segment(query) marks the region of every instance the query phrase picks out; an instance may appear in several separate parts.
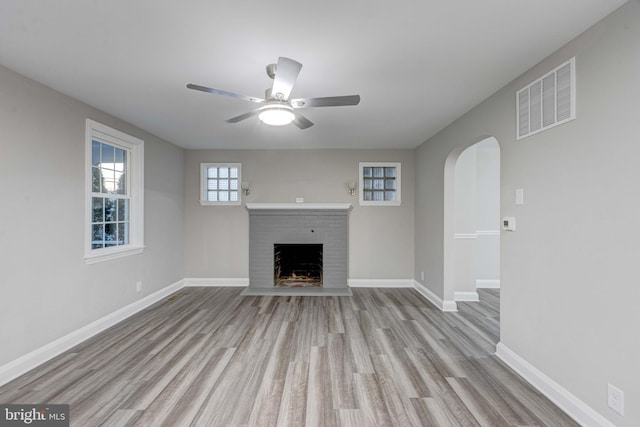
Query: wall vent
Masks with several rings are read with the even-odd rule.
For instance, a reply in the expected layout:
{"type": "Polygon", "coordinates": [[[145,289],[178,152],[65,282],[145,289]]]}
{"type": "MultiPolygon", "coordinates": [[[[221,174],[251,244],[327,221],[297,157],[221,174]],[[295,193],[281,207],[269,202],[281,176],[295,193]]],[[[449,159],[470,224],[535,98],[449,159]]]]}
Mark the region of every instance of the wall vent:
{"type": "Polygon", "coordinates": [[[575,56],[540,78],[534,81],[518,91],[516,100],[517,114],[517,139],[519,140],[539,132],[575,119],[575,56]]]}

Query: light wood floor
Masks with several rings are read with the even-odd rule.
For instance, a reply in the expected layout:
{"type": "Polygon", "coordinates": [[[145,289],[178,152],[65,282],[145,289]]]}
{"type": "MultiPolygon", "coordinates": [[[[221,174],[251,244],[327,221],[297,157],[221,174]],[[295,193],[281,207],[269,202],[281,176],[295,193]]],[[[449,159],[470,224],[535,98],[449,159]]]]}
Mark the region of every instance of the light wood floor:
{"type": "Polygon", "coordinates": [[[185,288],[166,300],[143,311],[0,388],[0,403],[70,403],[72,426],[273,426],[576,426],[573,421],[493,356],[499,336],[499,291],[481,290],[481,303],[460,303],[458,313],[441,313],[412,289],[353,289],[353,297],[241,297],[241,288],[185,288]]]}

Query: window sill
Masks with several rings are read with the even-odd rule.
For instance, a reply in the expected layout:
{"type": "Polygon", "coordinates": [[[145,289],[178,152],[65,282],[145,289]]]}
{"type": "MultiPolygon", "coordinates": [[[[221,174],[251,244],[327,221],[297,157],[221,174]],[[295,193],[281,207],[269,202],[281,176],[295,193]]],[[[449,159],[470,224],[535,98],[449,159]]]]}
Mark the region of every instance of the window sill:
{"type": "Polygon", "coordinates": [[[218,202],[210,201],[200,200],[200,205],[203,206],[241,206],[242,202],[241,201],[225,202],[218,202]]]}
{"type": "Polygon", "coordinates": [[[135,246],[131,247],[127,247],[126,249],[106,250],[98,254],[93,254],[85,255],[84,259],[86,264],[93,264],[97,263],[111,260],[128,256],[136,254],[142,253],[145,247],[143,246],[135,246]]]}
{"type": "Polygon", "coordinates": [[[373,201],[361,201],[358,203],[362,206],[401,206],[402,202],[400,201],[377,202],[373,201]]]}

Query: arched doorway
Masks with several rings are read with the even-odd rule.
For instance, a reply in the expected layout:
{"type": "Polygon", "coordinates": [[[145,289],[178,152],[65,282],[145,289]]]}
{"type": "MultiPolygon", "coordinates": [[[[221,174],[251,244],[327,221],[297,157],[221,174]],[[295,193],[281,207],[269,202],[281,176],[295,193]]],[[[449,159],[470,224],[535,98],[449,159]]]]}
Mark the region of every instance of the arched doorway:
{"type": "Polygon", "coordinates": [[[445,164],[444,237],[444,299],[458,301],[478,301],[477,288],[482,287],[498,288],[500,281],[500,151],[496,138],[489,137],[471,145],[461,147],[451,152],[445,164]]]}

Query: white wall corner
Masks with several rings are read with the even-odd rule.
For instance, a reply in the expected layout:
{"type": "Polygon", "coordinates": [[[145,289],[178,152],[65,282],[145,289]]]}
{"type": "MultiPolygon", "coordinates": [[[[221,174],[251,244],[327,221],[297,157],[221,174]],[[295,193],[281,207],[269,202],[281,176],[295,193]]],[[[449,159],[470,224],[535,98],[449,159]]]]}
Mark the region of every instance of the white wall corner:
{"type": "Polygon", "coordinates": [[[487,289],[500,289],[500,280],[482,279],[477,279],[476,282],[476,288],[487,289]]]}
{"type": "Polygon", "coordinates": [[[414,287],[417,291],[438,308],[442,311],[447,312],[457,312],[457,305],[455,301],[449,300],[444,300],[435,294],[425,286],[417,281],[414,281],[414,287]]]}
{"type": "Polygon", "coordinates": [[[479,301],[479,296],[477,292],[475,291],[465,292],[458,291],[454,292],[454,300],[456,301],[475,302],[479,301]]]}
{"type": "Polygon", "coordinates": [[[348,279],[348,286],[353,287],[378,288],[414,288],[414,281],[411,279],[348,279]]]}
{"type": "Polygon", "coordinates": [[[184,286],[187,287],[245,287],[249,286],[249,278],[184,278],[184,286]]]}
{"type": "Polygon", "coordinates": [[[160,290],[146,296],[81,328],[51,342],[0,367],[0,386],[35,368],[60,354],[133,315],[179,290],[184,286],[184,280],[180,280],[160,290]]]}
{"type": "Polygon", "coordinates": [[[516,372],[575,420],[582,425],[588,427],[615,427],[615,425],[566,389],[532,365],[510,349],[500,341],[496,347],[496,356],[516,372]]]}

